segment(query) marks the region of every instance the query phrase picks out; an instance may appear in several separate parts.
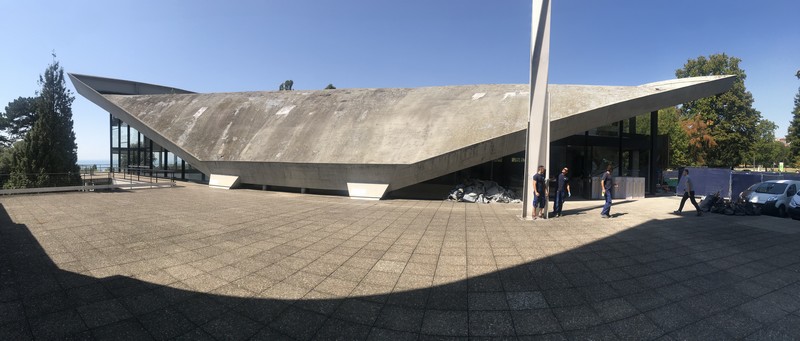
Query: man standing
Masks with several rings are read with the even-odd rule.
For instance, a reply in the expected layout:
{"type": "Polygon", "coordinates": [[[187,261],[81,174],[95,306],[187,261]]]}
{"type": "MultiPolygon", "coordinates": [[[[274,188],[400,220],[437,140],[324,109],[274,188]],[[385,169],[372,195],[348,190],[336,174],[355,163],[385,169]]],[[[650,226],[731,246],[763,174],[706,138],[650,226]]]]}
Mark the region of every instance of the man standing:
{"type": "Polygon", "coordinates": [[[603,175],[601,179],[602,193],[605,199],[605,203],[601,212],[601,218],[610,218],[610,209],[612,201],[613,177],[611,173],[613,169],[612,165],[609,164],[606,171],[603,175]]]}
{"type": "Polygon", "coordinates": [[[695,208],[697,212],[697,216],[701,216],[702,212],[700,208],[695,199],[695,192],[693,187],[693,183],[689,175],[689,170],[684,168],[683,177],[685,178],[684,189],[684,193],[678,210],[673,212],[677,214],[681,214],[682,210],[687,199],[690,199],[695,208]]]}
{"type": "Polygon", "coordinates": [[[558,177],[557,182],[557,190],[555,198],[554,210],[553,213],[555,217],[561,217],[562,213],[563,204],[566,197],[571,196],[569,182],[569,178],[567,177],[568,169],[567,167],[564,167],[558,177]]]}
{"type": "Polygon", "coordinates": [[[534,198],[533,197],[534,214],[533,219],[535,220],[539,217],[543,217],[547,192],[547,187],[546,180],[544,176],[544,166],[540,165],[537,170],[537,173],[533,176],[533,180],[534,198]]]}

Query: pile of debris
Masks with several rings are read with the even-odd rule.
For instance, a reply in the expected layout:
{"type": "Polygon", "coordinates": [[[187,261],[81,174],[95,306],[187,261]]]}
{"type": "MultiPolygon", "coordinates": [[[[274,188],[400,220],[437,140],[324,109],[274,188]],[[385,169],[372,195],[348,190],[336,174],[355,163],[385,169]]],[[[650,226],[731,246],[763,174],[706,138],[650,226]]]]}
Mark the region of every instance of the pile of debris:
{"type": "Polygon", "coordinates": [[[721,214],[743,216],[760,215],[761,211],[759,207],[743,200],[733,201],[726,199],[720,197],[720,192],[707,195],[699,204],[701,210],[705,212],[717,213],[721,214]]]}
{"type": "Polygon", "coordinates": [[[475,179],[470,179],[459,185],[449,193],[448,200],[463,202],[484,203],[521,203],[520,197],[512,190],[503,188],[493,181],[487,181],[475,179]]]}

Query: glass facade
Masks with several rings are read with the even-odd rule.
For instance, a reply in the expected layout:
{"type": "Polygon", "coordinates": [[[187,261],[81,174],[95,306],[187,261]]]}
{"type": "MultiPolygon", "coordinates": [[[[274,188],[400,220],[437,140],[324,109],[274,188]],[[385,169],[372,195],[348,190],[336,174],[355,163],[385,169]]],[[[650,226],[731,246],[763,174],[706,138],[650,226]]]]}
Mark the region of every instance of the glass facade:
{"type": "MultiPolygon", "coordinates": [[[[550,143],[550,162],[548,172],[560,171],[565,166],[569,168],[571,190],[573,195],[579,195],[586,198],[591,198],[591,178],[601,175],[609,164],[613,165],[616,176],[637,177],[645,177],[647,193],[651,192],[651,180],[660,183],[662,169],[667,166],[668,142],[666,135],[657,136],[652,140],[651,114],[645,114],[637,117],[592,129],[579,135],[573,135],[550,143]],[[654,154],[653,167],[655,172],[651,173],[650,152],[654,154]]],[[[525,154],[523,151],[426,181],[420,185],[437,186],[449,189],[467,179],[492,180],[505,188],[509,188],[521,193],[523,187],[525,154]]],[[[423,186],[416,186],[414,190],[424,191],[423,186]]]]}
{"type": "Polygon", "coordinates": [[[198,182],[206,182],[207,178],[205,174],[196,169],[176,155],[153,141],[146,136],[116,117],[110,114],[110,170],[114,172],[139,174],[149,176],[165,177],[198,182]]]}

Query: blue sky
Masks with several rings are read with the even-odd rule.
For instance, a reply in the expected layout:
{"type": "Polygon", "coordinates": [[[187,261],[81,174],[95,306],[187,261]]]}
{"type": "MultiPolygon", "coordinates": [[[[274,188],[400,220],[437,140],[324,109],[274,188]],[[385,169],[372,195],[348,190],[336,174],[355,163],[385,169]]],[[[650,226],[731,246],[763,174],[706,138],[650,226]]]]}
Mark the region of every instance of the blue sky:
{"type": "MultiPolygon", "coordinates": [[[[367,0],[310,1],[150,1],[34,1],[0,0],[0,35],[5,52],[0,53],[0,108],[19,96],[34,96],[38,78],[52,60],[53,49],[65,71],[172,86],[198,92],[220,92],[276,90],[281,82],[292,78],[295,89],[323,89],[329,82],[340,88],[399,87],[528,82],[531,2],[520,0],[486,1],[460,0],[408,0],[395,2],[367,0]]],[[[621,0],[554,0],[552,6],[550,84],[634,85],[675,78],[674,72],[689,59],[721,53],[740,58],[747,77],[745,85],[755,98],[755,108],[780,127],[775,135],[784,137],[800,82],[794,75],[800,66],[800,1],[681,0],[661,1],[621,0]]],[[[73,111],[80,160],[108,159],[108,114],[76,93],[73,111]]]]}

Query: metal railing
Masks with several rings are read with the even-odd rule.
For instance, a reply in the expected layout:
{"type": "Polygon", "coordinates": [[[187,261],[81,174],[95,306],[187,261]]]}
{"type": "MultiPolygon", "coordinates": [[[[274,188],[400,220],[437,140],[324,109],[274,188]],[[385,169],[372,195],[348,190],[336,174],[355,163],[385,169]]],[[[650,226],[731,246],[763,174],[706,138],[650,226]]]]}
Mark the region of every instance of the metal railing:
{"type": "Polygon", "coordinates": [[[20,187],[7,186],[8,182],[12,180],[12,176],[21,176],[17,174],[0,174],[0,195],[9,194],[39,193],[73,191],[88,191],[116,189],[153,188],[175,187],[175,170],[157,170],[140,167],[131,167],[114,169],[110,167],[99,167],[95,165],[90,166],[81,166],[79,173],[48,173],[43,177],[39,174],[26,174],[27,183],[20,187]]]}

